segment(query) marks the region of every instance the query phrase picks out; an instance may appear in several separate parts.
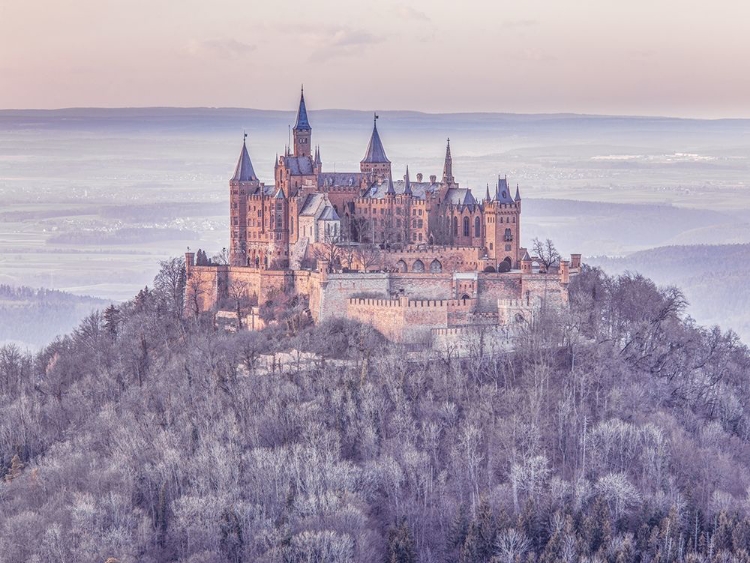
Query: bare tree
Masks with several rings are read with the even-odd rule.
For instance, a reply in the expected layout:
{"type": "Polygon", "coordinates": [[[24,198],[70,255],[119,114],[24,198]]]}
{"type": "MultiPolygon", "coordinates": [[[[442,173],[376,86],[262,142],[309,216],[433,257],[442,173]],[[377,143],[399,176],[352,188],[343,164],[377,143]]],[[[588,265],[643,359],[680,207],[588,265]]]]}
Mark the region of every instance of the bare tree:
{"type": "Polygon", "coordinates": [[[370,243],[365,243],[358,246],[356,250],[356,258],[359,263],[365,272],[372,266],[377,265],[380,261],[381,253],[379,248],[377,245],[370,243]]]}
{"type": "Polygon", "coordinates": [[[242,317],[247,307],[251,305],[250,289],[250,285],[247,281],[236,278],[232,279],[227,288],[227,295],[237,316],[237,329],[238,331],[242,329],[242,317]]]}
{"type": "Polygon", "coordinates": [[[154,280],[154,287],[161,297],[167,301],[169,309],[176,315],[179,316],[183,313],[186,281],[185,261],[183,257],[173,257],[168,260],[160,261],[160,270],[154,280]]]}
{"type": "Polygon", "coordinates": [[[547,239],[543,242],[536,238],[534,238],[532,242],[532,251],[535,256],[544,267],[545,271],[549,271],[549,268],[559,263],[561,257],[554,244],[551,239],[547,239]]]}
{"type": "Polygon", "coordinates": [[[188,277],[186,285],[186,297],[193,317],[196,318],[200,315],[203,297],[208,291],[205,287],[205,283],[201,277],[197,275],[192,275],[188,277]]]}

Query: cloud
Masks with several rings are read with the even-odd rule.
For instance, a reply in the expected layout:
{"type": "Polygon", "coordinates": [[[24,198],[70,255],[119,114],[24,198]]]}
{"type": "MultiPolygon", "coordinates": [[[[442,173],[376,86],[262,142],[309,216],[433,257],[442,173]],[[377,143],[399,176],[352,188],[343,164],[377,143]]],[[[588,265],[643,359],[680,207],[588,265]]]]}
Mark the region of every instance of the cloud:
{"type": "Polygon", "coordinates": [[[425,13],[417,10],[410,6],[402,5],[394,6],[393,11],[400,17],[404,19],[418,20],[423,21],[431,21],[430,17],[425,13]]]}
{"type": "Polygon", "coordinates": [[[235,60],[245,57],[254,51],[257,47],[254,45],[241,42],[234,39],[209,39],[200,41],[193,40],[187,45],[187,50],[190,55],[214,59],[235,60]]]}
{"type": "Polygon", "coordinates": [[[343,56],[350,56],[358,54],[365,50],[370,46],[380,43],[385,40],[385,36],[377,36],[363,30],[347,28],[330,28],[321,30],[309,36],[314,48],[310,57],[310,62],[320,62],[343,56]]]}

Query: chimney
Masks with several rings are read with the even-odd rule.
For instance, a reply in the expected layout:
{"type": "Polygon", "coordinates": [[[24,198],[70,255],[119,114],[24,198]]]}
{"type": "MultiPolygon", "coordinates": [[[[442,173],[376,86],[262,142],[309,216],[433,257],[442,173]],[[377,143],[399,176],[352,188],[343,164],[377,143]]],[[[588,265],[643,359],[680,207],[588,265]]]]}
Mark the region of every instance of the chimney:
{"type": "Polygon", "coordinates": [[[417,182],[422,182],[423,178],[423,174],[421,173],[417,173],[416,178],[417,178],[417,182]]]}
{"type": "Polygon", "coordinates": [[[435,182],[436,184],[436,175],[431,175],[430,178],[430,182],[434,184],[435,182]]]}

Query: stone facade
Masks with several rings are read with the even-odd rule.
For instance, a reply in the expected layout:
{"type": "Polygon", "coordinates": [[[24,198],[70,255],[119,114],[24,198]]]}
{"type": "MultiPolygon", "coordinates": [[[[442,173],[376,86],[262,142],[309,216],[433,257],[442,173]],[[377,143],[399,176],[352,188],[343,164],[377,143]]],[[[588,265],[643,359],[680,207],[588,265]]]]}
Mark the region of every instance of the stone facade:
{"type": "Polygon", "coordinates": [[[506,178],[499,178],[493,192],[480,199],[455,181],[449,140],[441,180],[434,175],[424,182],[421,172],[413,183],[407,166],[403,179],[394,180],[375,119],[371,138],[358,172],[324,172],[319,147],[312,148],[312,130],[302,94],[294,131],[294,141],[275,162],[273,187],[259,182],[244,142],[230,186],[230,255],[228,265],[197,264],[193,253],[186,254],[187,272],[186,311],[194,313],[216,309],[226,297],[241,291],[262,304],[280,292],[307,296],[311,317],[317,322],[340,315],[372,324],[393,341],[408,343],[448,342],[478,334],[508,335],[497,328],[532,319],[541,302],[565,305],[570,277],[581,269],[581,256],[574,254],[551,272],[540,272],[538,264],[520,245],[521,201],[518,187],[513,197],[506,178]]]}

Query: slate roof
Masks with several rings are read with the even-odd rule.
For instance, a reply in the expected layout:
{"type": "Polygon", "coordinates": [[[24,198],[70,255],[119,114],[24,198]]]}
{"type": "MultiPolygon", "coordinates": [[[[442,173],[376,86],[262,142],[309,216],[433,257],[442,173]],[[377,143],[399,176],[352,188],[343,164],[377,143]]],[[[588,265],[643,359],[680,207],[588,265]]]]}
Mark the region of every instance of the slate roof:
{"type": "Polygon", "coordinates": [[[361,162],[364,163],[390,163],[387,157],[381,140],[377,128],[376,121],[377,117],[376,117],[371,138],[369,142],[365,156],[361,162]]]}
{"type": "Polygon", "coordinates": [[[300,102],[298,110],[296,123],[294,127],[295,130],[311,130],[311,127],[309,123],[307,113],[306,106],[304,98],[304,92],[302,88],[300,102]]]}
{"type": "Polygon", "coordinates": [[[324,193],[313,193],[308,195],[305,201],[299,214],[301,216],[314,216],[318,209],[321,204],[325,201],[326,197],[324,193]]]}
{"type": "Polygon", "coordinates": [[[230,179],[233,181],[257,181],[258,179],[255,174],[244,140],[243,145],[239,159],[235,169],[234,176],[230,179]]]}
{"type": "Polygon", "coordinates": [[[334,220],[340,220],[340,218],[336,211],[331,205],[325,207],[319,218],[319,220],[329,221],[334,220]]]}
{"type": "Polygon", "coordinates": [[[514,199],[517,202],[521,200],[520,193],[518,185],[517,186],[516,193],[514,199]]]}
{"type": "Polygon", "coordinates": [[[359,172],[327,172],[318,174],[318,187],[357,187],[360,185],[363,174],[359,172]]]}
{"type": "Polygon", "coordinates": [[[495,199],[498,203],[505,204],[513,204],[514,202],[510,192],[506,178],[499,178],[498,183],[496,189],[495,199]]]}
{"type": "Polygon", "coordinates": [[[455,205],[472,205],[477,203],[469,188],[449,188],[446,193],[445,203],[455,205]]]}
{"type": "Polygon", "coordinates": [[[285,156],[284,159],[286,166],[290,171],[291,175],[295,176],[304,175],[314,175],[313,162],[309,156],[285,156]]]}
{"type": "MultiPolygon", "coordinates": [[[[421,182],[410,182],[412,197],[419,199],[425,199],[427,193],[434,193],[439,190],[441,185],[439,183],[421,182]]],[[[363,197],[369,197],[377,199],[381,199],[385,197],[388,186],[387,182],[380,185],[375,184],[369,188],[363,197]]],[[[401,195],[405,193],[405,180],[397,180],[393,182],[394,191],[396,195],[401,195]]]]}

